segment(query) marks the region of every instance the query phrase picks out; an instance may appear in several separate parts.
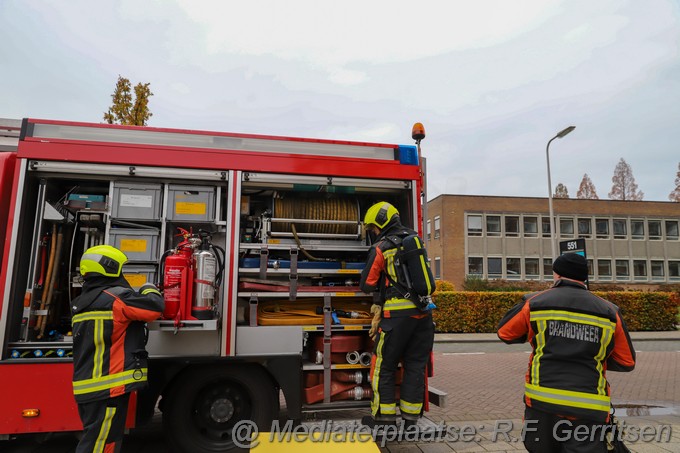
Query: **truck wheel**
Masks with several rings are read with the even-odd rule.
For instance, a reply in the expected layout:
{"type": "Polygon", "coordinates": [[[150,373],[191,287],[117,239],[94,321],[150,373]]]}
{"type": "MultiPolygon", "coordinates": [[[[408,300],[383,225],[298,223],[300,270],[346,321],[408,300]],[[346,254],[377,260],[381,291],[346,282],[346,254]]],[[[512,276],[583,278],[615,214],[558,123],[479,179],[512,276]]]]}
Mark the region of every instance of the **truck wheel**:
{"type": "Polygon", "coordinates": [[[201,368],[183,375],[165,396],[166,402],[163,414],[163,429],[169,445],[181,452],[221,452],[238,448],[239,438],[235,444],[231,434],[234,427],[240,420],[249,420],[255,423],[260,431],[268,431],[274,418],[278,416],[279,406],[278,392],[269,376],[261,368],[245,365],[232,365],[223,367],[201,368]]]}

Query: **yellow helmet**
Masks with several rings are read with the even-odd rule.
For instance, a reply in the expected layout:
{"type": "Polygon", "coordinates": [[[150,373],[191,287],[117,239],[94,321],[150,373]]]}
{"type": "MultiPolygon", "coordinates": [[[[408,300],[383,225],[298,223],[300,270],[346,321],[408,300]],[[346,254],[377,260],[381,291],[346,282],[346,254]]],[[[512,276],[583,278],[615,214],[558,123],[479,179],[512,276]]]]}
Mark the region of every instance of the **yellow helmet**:
{"type": "Polygon", "coordinates": [[[392,204],[382,201],[384,202],[379,202],[371,206],[367,211],[365,216],[364,223],[366,226],[370,225],[374,225],[381,229],[390,223],[395,216],[399,216],[399,212],[392,204]]]}
{"type": "Polygon", "coordinates": [[[81,258],[80,265],[80,272],[83,276],[90,273],[100,274],[109,277],[120,277],[123,265],[128,260],[125,254],[116,248],[108,245],[99,245],[87,249],[81,258]]]}

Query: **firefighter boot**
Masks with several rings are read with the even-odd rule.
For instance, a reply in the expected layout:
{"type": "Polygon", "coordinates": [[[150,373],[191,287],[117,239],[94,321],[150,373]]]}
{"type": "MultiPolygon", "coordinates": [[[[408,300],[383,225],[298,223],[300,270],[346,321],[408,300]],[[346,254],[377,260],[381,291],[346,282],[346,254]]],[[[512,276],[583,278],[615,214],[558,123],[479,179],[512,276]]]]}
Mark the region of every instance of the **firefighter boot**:
{"type": "Polygon", "coordinates": [[[409,419],[403,418],[402,421],[402,429],[405,434],[413,435],[417,435],[420,431],[420,426],[419,428],[417,419],[409,419]]]}
{"type": "Polygon", "coordinates": [[[382,443],[384,438],[388,431],[392,431],[392,434],[387,438],[394,438],[398,427],[396,421],[396,417],[387,417],[379,415],[375,418],[369,415],[362,417],[361,424],[370,428],[374,443],[375,442],[382,443]]]}

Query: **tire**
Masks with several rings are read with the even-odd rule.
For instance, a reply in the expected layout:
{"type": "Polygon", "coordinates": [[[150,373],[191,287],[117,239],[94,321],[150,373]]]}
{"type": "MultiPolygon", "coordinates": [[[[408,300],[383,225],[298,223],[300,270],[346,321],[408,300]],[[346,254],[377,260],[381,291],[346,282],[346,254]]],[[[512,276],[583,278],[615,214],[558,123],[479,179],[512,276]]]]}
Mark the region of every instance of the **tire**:
{"type": "Polygon", "coordinates": [[[168,444],[178,452],[202,453],[221,452],[238,449],[232,438],[232,429],[240,420],[250,420],[257,424],[259,431],[269,431],[274,417],[278,417],[279,407],[278,390],[270,377],[259,367],[240,364],[217,367],[199,368],[184,373],[164,396],[166,400],[163,413],[163,428],[168,444]]]}

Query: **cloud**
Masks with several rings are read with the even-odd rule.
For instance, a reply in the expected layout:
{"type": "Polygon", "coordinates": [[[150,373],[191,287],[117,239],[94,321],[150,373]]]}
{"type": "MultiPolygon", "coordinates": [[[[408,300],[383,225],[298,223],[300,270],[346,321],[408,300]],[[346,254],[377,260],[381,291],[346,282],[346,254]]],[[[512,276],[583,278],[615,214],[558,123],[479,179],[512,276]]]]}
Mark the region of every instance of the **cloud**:
{"type": "Polygon", "coordinates": [[[0,117],[30,116],[98,122],[107,108],[118,73],[136,82],[150,82],[154,96],[150,102],[155,126],[412,144],[409,128],[418,120],[429,131],[422,148],[428,159],[430,194],[447,193],[530,196],[546,196],[545,144],[556,132],[573,123],[577,130],[551,146],[552,181],[564,183],[574,195],[584,172],[589,174],[601,196],[607,196],[615,163],[625,157],[647,199],[665,200],[672,187],[678,162],[676,129],[680,111],[680,7],[675,0],[642,3],[629,0],[424,1],[322,2],[308,0],[274,1],[146,1],[122,0],[100,3],[95,10],[89,1],[6,1],[0,2],[0,58],[9,70],[0,72],[0,83],[6,88],[0,117]]]}
{"type": "Polygon", "coordinates": [[[399,0],[320,2],[313,0],[301,0],[282,2],[276,0],[240,2],[177,0],[177,4],[191,20],[205,30],[202,48],[207,54],[227,54],[265,56],[297,61],[324,68],[331,73],[344,66],[353,63],[381,64],[395,62],[408,62],[453,51],[476,49],[494,45],[532,29],[546,17],[557,12],[556,2],[536,0],[470,2],[426,1],[415,4],[411,1],[399,0]]]}

